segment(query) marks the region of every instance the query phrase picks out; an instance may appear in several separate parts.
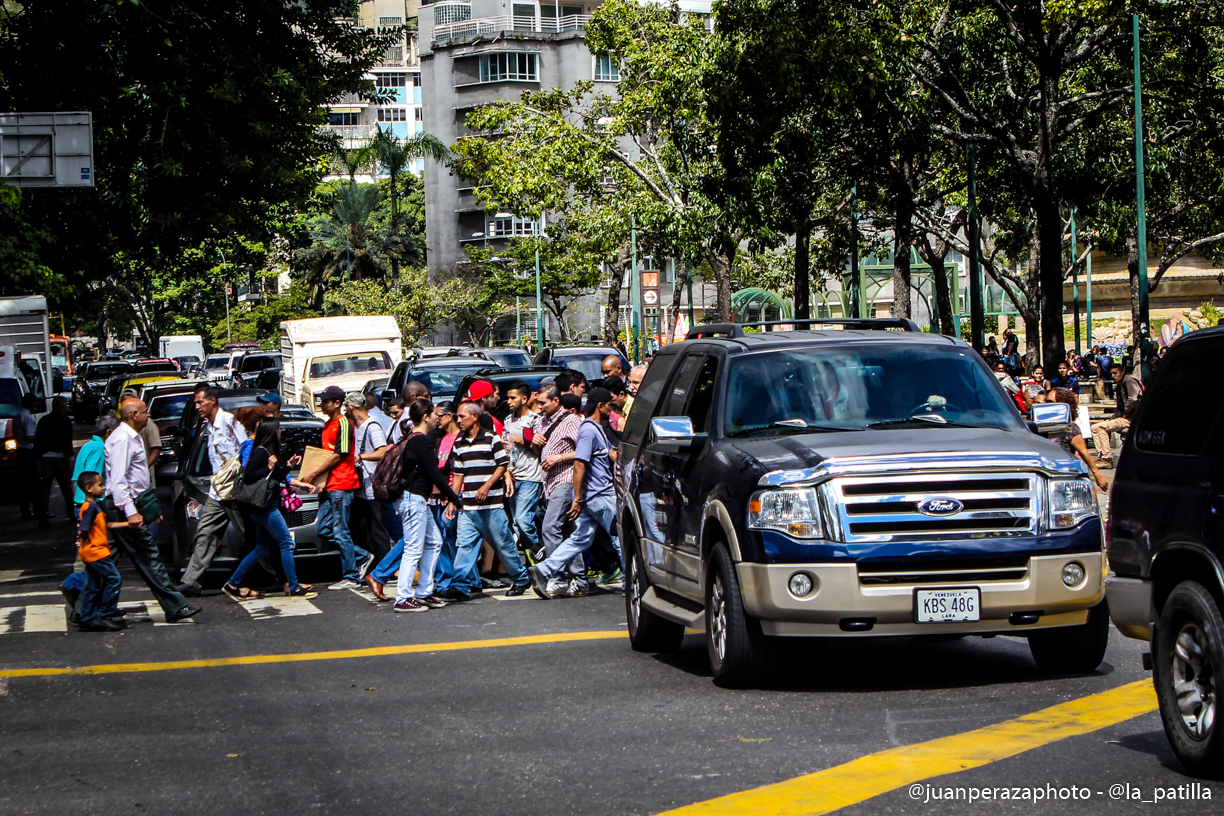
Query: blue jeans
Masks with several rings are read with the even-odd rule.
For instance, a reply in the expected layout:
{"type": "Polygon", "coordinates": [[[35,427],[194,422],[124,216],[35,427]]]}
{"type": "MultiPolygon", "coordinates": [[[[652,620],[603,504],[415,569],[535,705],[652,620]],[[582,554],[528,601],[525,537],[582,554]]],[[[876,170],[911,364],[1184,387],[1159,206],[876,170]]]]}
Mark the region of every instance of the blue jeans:
{"type": "Polygon", "coordinates": [[[536,523],[536,514],[543,492],[543,484],[539,482],[522,481],[515,483],[514,508],[514,523],[520,534],[523,548],[534,553],[539,548],[539,533],[536,523]]]}
{"type": "Polygon", "coordinates": [[[574,532],[545,560],[536,566],[546,578],[551,578],[560,573],[574,558],[586,552],[594,541],[598,529],[602,528],[611,534],[616,512],[616,500],[613,494],[588,498],[575,522],[574,532]]]}
{"type": "Polygon", "coordinates": [[[508,518],[504,507],[462,510],[459,514],[456,536],[456,553],[452,586],[469,594],[479,591],[481,587],[478,572],[474,582],[470,573],[475,569],[480,553],[480,544],[482,539],[488,540],[497,553],[514,586],[524,585],[529,579],[513,541],[508,518]]]}
{"type": "Polygon", "coordinates": [[[389,551],[369,574],[373,579],[382,584],[386,584],[399,568],[405,543],[404,538],[403,521],[395,503],[384,504],[384,524],[389,536],[394,543],[389,551]]]}
{"type": "Polygon", "coordinates": [[[430,507],[421,496],[405,492],[400,503],[400,514],[404,524],[404,536],[397,588],[397,602],[402,602],[414,596],[419,599],[428,597],[434,593],[434,574],[439,554],[443,543],[442,534],[437,525],[430,507]],[[420,576],[414,594],[413,586],[418,567],[420,576]]]}
{"type": "Polygon", "coordinates": [[[96,561],[85,563],[84,572],[86,576],[85,585],[78,602],[78,620],[82,623],[92,622],[102,615],[110,613],[116,608],[122,582],[119,571],[113,560],[113,555],[96,561]]]}
{"type": "Polygon", "coordinates": [[[334,490],[321,493],[319,499],[319,507],[316,522],[316,530],[319,536],[337,548],[341,554],[341,565],[344,578],[354,581],[358,580],[359,574],[356,564],[358,558],[365,559],[371,554],[353,542],[350,527],[350,513],[355,491],[347,490],[334,490]]]}
{"type": "Polygon", "coordinates": [[[70,591],[74,591],[78,593],[82,592],[86,584],[87,576],[86,571],[82,570],[83,571],[71,573],[61,584],[70,591]]]}
{"type": "MultiPolygon", "coordinates": [[[[431,505],[435,521],[442,534],[443,542],[435,571],[435,593],[449,589],[455,582],[456,576],[454,566],[456,555],[456,538],[458,519],[445,519],[445,505],[431,505]]],[[[462,582],[464,585],[479,586],[480,582],[478,563],[474,561],[466,581],[462,582]]]]}
{"type": "Polygon", "coordinates": [[[249,513],[256,526],[256,545],[242,560],[228,582],[232,586],[240,586],[243,578],[256,563],[270,554],[274,544],[279,548],[281,564],[291,591],[296,590],[301,586],[296,575],[294,559],[294,542],[277,503],[269,508],[250,508],[249,513]]]}

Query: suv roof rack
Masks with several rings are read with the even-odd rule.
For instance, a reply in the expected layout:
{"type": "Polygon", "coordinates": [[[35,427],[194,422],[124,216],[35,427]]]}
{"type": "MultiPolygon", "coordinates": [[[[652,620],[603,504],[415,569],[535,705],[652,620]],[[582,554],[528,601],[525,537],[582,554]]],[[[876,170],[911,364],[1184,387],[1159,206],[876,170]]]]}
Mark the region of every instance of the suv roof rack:
{"type": "Polygon", "coordinates": [[[823,318],[805,320],[795,319],[780,321],[764,321],[744,323],[699,324],[687,333],[686,340],[714,337],[737,338],[745,336],[744,328],[753,327],[764,328],[786,326],[790,330],[808,330],[814,325],[840,325],[850,329],[865,329],[869,330],[890,329],[899,329],[909,332],[922,332],[916,321],[908,318],[823,318]]]}

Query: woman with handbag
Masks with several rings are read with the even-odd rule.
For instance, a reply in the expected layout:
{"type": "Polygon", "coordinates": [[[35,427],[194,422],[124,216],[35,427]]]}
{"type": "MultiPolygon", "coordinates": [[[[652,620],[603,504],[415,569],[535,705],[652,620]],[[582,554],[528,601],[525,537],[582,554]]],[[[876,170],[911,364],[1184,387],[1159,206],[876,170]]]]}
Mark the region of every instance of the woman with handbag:
{"type": "Polygon", "coordinates": [[[279,549],[281,561],[289,587],[288,596],[293,597],[311,597],[315,594],[298,582],[293,556],[293,540],[280,510],[281,486],[287,485],[313,493],[316,489],[313,484],[289,478],[289,469],[300,463],[301,456],[294,456],[285,463],[280,463],[280,422],[278,418],[266,417],[260,421],[250,457],[244,470],[242,482],[235,494],[235,498],[248,507],[251,519],[257,527],[255,548],[245,556],[223,588],[224,592],[236,601],[248,600],[241,594],[240,583],[247,572],[262,558],[270,554],[274,543],[279,549]]]}

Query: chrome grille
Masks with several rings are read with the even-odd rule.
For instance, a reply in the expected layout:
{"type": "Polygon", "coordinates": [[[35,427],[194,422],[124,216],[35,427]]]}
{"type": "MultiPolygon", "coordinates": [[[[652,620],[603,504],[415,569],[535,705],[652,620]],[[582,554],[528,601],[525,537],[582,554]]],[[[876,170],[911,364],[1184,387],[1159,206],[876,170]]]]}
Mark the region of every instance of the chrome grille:
{"type": "Polygon", "coordinates": [[[1033,473],[931,474],[918,473],[892,476],[835,478],[823,486],[826,503],[844,542],[859,542],[922,539],[945,539],[1032,535],[1038,531],[1040,479],[1033,473]],[[919,507],[929,503],[959,505],[959,510],[943,513],[922,512],[919,507]]]}
{"type": "Polygon", "coordinates": [[[894,561],[865,561],[858,564],[859,584],[866,586],[874,585],[979,583],[1006,581],[1021,581],[1027,577],[1029,561],[1027,555],[975,559],[946,559],[942,560],[922,559],[894,561]]]}

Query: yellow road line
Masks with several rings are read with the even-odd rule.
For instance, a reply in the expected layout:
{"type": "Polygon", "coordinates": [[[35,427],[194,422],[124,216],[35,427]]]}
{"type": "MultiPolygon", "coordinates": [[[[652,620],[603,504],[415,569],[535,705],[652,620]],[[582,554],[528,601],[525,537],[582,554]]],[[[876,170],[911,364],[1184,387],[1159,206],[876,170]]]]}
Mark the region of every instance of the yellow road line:
{"type": "Polygon", "coordinates": [[[212,667],[252,665],[346,659],[528,645],[625,638],[626,631],[594,631],[453,642],[434,643],[301,653],[239,656],[235,657],[161,662],[103,664],[78,667],[15,669],[0,670],[0,677],[26,677],[150,672],[212,667]]]}
{"type": "Polygon", "coordinates": [[[1073,736],[1089,733],[1133,718],[1157,709],[1155,695],[1150,679],[1135,682],[980,729],[863,756],[842,765],[786,781],[671,810],[659,816],[820,816],[917,782],[979,767],[1073,736]]]}

